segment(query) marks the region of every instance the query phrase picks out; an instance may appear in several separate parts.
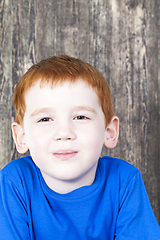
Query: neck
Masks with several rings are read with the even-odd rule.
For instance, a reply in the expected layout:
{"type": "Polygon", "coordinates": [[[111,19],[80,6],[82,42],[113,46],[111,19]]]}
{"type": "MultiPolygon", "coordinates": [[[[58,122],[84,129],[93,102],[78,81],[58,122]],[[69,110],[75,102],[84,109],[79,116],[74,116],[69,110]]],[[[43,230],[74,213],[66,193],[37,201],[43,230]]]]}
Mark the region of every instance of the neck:
{"type": "Polygon", "coordinates": [[[94,182],[97,166],[97,164],[95,164],[89,171],[79,178],[68,180],[62,180],[46,175],[46,173],[41,171],[42,175],[44,179],[44,180],[50,189],[60,194],[66,194],[75,190],[82,187],[86,186],[90,186],[94,182]]]}

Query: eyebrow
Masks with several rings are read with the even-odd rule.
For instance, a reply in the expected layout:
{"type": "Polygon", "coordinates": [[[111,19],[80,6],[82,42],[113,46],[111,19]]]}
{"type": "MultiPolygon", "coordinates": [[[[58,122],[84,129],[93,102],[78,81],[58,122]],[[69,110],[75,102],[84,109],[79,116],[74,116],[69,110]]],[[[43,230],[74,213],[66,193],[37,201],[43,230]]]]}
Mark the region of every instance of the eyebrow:
{"type": "Polygon", "coordinates": [[[87,106],[78,106],[74,108],[79,111],[81,110],[85,110],[91,112],[96,113],[95,109],[91,107],[87,106]]]}
{"type": "Polygon", "coordinates": [[[41,108],[43,109],[38,109],[33,112],[33,114],[32,112],[30,116],[33,117],[41,113],[42,113],[50,111],[50,109],[48,108],[41,108]]]}

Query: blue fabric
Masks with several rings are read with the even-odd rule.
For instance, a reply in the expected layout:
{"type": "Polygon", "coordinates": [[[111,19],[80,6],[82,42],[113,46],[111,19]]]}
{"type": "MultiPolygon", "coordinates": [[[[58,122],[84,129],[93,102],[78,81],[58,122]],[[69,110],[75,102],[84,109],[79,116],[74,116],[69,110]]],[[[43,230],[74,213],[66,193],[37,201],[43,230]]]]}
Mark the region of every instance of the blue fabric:
{"type": "Polygon", "coordinates": [[[29,156],[13,161],[0,171],[0,240],[7,240],[49,240],[53,239],[64,240],[68,239],[80,240],[78,239],[87,240],[93,239],[106,240],[133,240],[137,239],[146,240],[156,240],[160,239],[160,229],[151,208],[139,170],[123,160],[108,157],[100,158],[94,183],[90,186],[83,187],[67,194],[59,194],[52,191],[45,183],[40,171],[29,156]]]}

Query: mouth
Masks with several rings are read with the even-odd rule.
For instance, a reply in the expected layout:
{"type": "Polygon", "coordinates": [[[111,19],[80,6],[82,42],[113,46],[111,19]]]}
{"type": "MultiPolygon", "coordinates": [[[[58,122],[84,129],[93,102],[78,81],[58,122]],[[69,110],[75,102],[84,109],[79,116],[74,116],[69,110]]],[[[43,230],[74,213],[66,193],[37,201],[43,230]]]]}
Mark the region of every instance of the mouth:
{"type": "Polygon", "coordinates": [[[62,160],[67,160],[75,156],[75,154],[76,156],[78,152],[77,151],[67,150],[63,150],[61,151],[55,152],[53,155],[57,158],[61,159],[62,160]]]}

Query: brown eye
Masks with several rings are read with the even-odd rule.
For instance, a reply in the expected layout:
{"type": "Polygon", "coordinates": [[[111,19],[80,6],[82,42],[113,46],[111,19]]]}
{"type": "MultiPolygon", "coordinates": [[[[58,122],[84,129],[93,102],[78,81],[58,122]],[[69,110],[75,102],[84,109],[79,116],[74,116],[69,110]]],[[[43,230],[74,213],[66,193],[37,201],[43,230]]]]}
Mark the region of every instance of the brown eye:
{"type": "Polygon", "coordinates": [[[47,122],[52,121],[52,119],[47,117],[41,119],[37,122],[47,122]]]}
{"type": "Polygon", "coordinates": [[[73,119],[78,120],[83,120],[90,119],[88,117],[81,115],[77,116],[73,119]]]}

